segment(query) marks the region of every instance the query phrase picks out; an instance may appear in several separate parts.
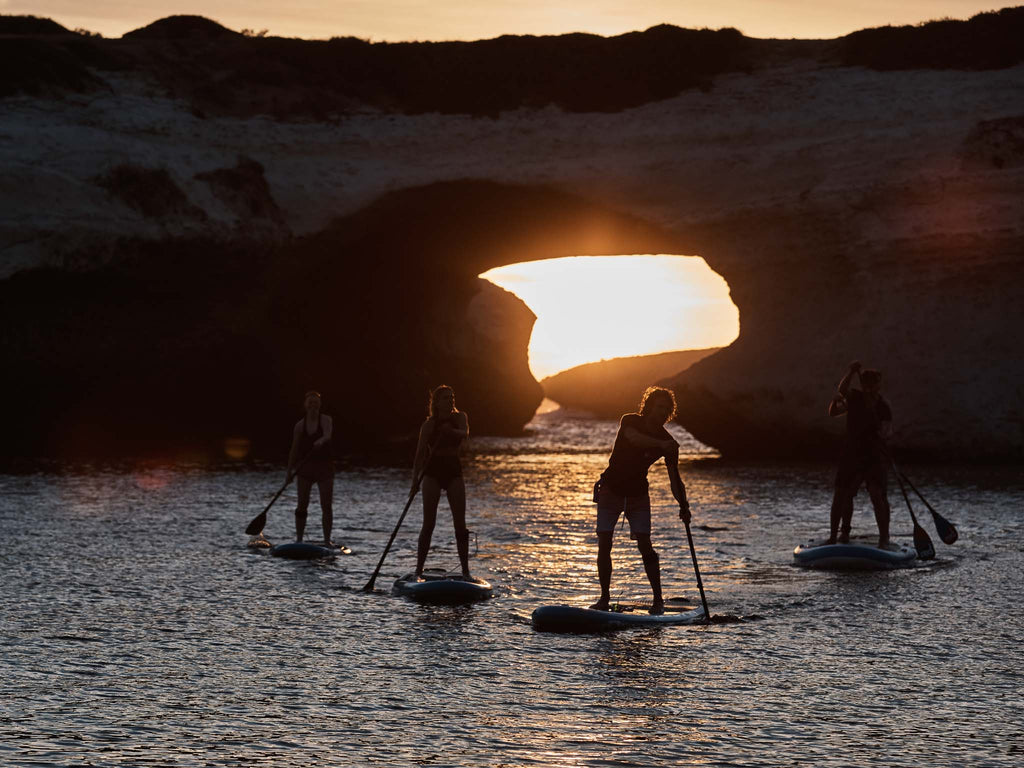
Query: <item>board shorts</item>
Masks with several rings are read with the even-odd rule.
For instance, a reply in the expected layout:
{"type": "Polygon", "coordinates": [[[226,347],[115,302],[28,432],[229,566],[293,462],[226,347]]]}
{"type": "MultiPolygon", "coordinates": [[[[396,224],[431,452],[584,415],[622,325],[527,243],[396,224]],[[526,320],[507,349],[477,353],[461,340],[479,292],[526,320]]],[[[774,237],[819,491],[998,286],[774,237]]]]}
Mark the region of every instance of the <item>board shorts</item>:
{"type": "Polygon", "coordinates": [[[441,456],[434,455],[430,458],[424,471],[424,476],[433,478],[438,484],[440,488],[447,491],[451,483],[456,479],[462,477],[462,471],[460,459],[457,455],[441,456]]]}
{"type": "Polygon", "coordinates": [[[636,539],[637,535],[651,535],[651,508],[650,497],[648,493],[636,496],[620,496],[602,485],[598,492],[597,501],[597,522],[596,529],[598,533],[614,531],[620,514],[624,512],[629,523],[632,539],[636,539]]]}

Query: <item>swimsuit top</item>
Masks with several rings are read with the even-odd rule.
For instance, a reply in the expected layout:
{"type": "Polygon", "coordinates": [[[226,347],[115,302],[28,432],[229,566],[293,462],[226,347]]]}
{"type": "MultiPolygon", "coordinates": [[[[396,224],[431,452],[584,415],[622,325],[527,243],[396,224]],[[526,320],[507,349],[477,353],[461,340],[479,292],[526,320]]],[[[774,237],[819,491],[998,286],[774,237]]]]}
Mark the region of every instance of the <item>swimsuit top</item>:
{"type": "Polygon", "coordinates": [[[311,435],[306,430],[305,417],[303,421],[299,445],[299,460],[303,461],[303,457],[308,457],[304,465],[304,469],[315,463],[328,461],[330,457],[330,441],[315,448],[314,443],[324,435],[322,423],[323,414],[318,417],[317,428],[311,435]]]}

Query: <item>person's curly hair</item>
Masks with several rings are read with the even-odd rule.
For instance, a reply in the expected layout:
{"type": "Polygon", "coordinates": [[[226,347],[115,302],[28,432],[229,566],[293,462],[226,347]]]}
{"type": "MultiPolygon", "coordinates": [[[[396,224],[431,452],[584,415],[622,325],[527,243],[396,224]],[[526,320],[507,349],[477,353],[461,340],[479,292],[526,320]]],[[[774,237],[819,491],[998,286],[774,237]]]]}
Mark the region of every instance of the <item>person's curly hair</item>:
{"type": "Polygon", "coordinates": [[[450,393],[454,401],[454,392],[451,386],[445,385],[440,385],[430,392],[428,403],[428,417],[437,417],[440,415],[436,412],[435,401],[443,394],[450,393]]]}
{"type": "Polygon", "coordinates": [[[644,414],[649,402],[653,399],[667,399],[671,406],[671,411],[665,423],[673,420],[677,413],[677,406],[673,391],[666,388],[657,386],[650,386],[644,392],[640,401],[639,412],[642,416],[644,414]]]}

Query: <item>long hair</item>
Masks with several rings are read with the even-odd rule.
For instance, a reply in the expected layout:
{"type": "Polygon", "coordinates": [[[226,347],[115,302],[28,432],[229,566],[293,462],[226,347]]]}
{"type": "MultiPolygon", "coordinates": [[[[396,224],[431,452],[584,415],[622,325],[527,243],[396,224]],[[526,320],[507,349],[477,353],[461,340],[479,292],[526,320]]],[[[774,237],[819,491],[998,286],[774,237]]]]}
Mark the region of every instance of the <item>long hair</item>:
{"type": "Polygon", "coordinates": [[[671,411],[665,423],[674,419],[677,413],[677,406],[673,391],[666,388],[657,386],[649,386],[644,392],[641,399],[639,409],[639,413],[643,415],[648,405],[652,400],[665,399],[671,404],[671,411]]]}
{"type": "Polygon", "coordinates": [[[440,385],[431,391],[428,403],[428,417],[438,417],[435,404],[440,395],[447,392],[451,394],[454,401],[454,391],[449,385],[440,385]]]}

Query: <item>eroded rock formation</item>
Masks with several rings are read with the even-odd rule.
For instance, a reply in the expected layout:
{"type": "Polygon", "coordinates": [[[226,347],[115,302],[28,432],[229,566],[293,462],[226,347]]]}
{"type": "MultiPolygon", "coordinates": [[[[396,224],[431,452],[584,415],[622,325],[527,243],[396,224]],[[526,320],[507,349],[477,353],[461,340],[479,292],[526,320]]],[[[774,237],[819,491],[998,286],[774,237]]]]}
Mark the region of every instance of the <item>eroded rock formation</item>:
{"type": "Polygon", "coordinates": [[[618,419],[622,414],[635,411],[645,388],[680,373],[696,362],[717,352],[718,348],[675,351],[660,354],[611,359],[580,365],[543,379],[541,383],[546,396],[568,409],[584,411],[601,418],[618,419]]]}
{"type": "MultiPolygon", "coordinates": [[[[582,254],[663,253],[699,255],[728,281],[742,321],[739,340],[675,378],[683,425],[728,456],[818,455],[833,445],[839,426],[824,417],[825,402],[851,358],[882,369],[896,415],[895,445],[905,454],[975,460],[1024,457],[1024,372],[1014,331],[1023,325],[1024,249],[1023,68],[997,41],[1021,19],[1017,10],[984,27],[992,43],[971,61],[926,60],[936,46],[895,48],[870,36],[853,41],[741,41],[713,70],[653,85],[639,101],[553,107],[563,97],[522,88],[496,107],[400,101],[404,79],[389,80],[394,108],[324,80],[320,102],[305,84],[302,96],[331,110],[302,109],[273,119],[253,111],[289,89],[254,56],[228,61],[247,89],[221,116],[198,107],[204,89],[182,85],[209,74],[194,41],[72,41],[72,47],[36,36],[20,46],[52,52],[54,78],[29,78],[35,90],[5,81],[0,148],[2,357],[17,443],[47,451],[67,440],[244,436],[269,444],[298,409],[297,394],[312,384],[324,388],[353,441],[388,439],[415,430],[429,385],[448,380],[480,430],[512,431],[528,418],[541,393],[525,368],[530,314],[476,279],[484,269],[517,261],[582,254]],[[140,48],[159,44],[160,71],[140,64],[140,48]],[[141,179],[143,200],[123,191],[141,179]]],[[[273,44],[301,60],[301,41],[273,44]]],[[[203,43],[204,57],[224,42],[216,35],[203,43]]],[[[259,45],[259,40],[231,37],[231,45],[259,45]]]]}

